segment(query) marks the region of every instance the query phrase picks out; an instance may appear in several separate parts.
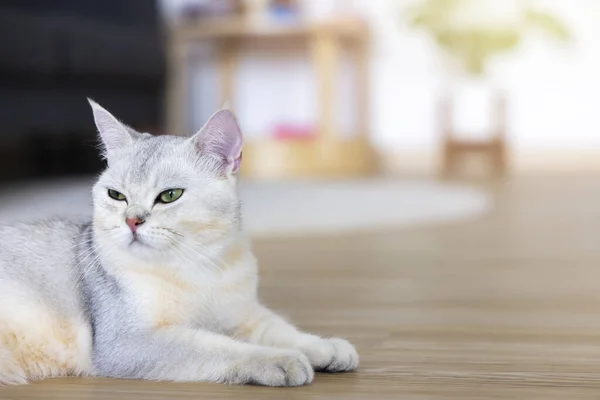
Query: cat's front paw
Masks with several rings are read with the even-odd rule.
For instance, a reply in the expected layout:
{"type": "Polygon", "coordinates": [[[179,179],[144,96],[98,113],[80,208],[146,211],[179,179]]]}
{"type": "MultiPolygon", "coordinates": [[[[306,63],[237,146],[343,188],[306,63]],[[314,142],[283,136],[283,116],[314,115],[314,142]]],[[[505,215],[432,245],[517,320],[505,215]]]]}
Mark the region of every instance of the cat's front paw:
{"type": "Polygon", "coordinates": [[[311,364],[315,370],[325,372],[343,372],[355,370],[358,366],[359,362],[359,356],[353,345],[344,339],[334,338],[329,339],[315,338],[299,346],[299,348],[308,358],[311,364]]]}
{"type": "Polygon", "coordinates": [[[295,350],[276,350],[274,349],[266,353],[255,356],[252,360],[244,365],[245,370],[242,375],[246,377],[245,383],[269,386],[300,386],[308,384],[312,382],[314,377],[314,372],[306,356],[300,352],[295,350]]]}

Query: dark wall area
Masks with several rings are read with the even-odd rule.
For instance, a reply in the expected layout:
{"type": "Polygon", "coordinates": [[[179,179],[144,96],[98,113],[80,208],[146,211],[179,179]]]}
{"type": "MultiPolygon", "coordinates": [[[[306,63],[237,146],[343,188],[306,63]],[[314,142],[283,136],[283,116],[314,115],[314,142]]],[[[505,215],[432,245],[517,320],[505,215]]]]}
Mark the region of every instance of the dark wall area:
{"type": "Polygon", "coordinates": [[[0,179],[48,176],[96,172],[101,165],[97,158],[95,129],[86,97],[91,97],[124,121],[140,130],[152,131],[160,130],[164,79],[164,56],[160,20],[156,3],[150,0],[0,0],[0,68],[0,179]]]}

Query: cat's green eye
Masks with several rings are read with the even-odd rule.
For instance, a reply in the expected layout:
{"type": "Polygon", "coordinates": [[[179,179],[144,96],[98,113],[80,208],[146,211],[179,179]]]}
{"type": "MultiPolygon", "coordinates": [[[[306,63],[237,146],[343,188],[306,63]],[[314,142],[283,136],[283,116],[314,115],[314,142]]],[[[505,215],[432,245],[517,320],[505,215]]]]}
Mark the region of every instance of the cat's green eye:
{"type": "Polygon", "coordinates": [[[158,197],[156,201],[159,203],[171,203],[177,200],[183,195],[184,191],[183,189],[170,189],[161,193],[158,197]]]}
{"type": "Polygon", "coordinates": [[[110,197],[115,200],[120,201],[126,201],[126,197],[122,194],[121,193],[116,191],[116,190],[109,189],[108,192],[109,197],[110,197]]]}

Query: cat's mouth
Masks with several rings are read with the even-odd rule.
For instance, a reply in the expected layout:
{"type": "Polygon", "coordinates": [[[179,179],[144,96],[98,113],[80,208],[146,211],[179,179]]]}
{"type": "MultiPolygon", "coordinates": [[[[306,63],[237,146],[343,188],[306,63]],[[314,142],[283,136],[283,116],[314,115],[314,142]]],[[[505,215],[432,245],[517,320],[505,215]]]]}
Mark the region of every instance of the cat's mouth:
{"type": "Polygon", "coordinates": [[[138,234],[134,233],[129,244],[129,248],[130,247],[138,245],[142,246],[146,246],[146,242],[145,244],[142,239],[138,234]]]}

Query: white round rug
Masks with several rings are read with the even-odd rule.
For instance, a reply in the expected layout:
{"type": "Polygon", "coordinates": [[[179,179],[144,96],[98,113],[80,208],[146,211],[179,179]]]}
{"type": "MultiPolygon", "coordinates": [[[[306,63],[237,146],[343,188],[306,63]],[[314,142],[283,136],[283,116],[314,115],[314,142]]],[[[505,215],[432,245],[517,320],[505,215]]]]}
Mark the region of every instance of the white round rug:
{"type": "MultiPolygon", "coordinates": [[[[321,181],[265,183],[245,182],[240,183],[240,193],[243,203],[244,227],[252,236],[270,236],[330,234],[391,229],[461,220],[478,216],[490,209],[492,203],[490,195],[470,187],[425,181],[362,180],[325,182],[321,181]]],[[[91,212],[89,191],[92,183],[90,179],[57,181],[4,187],[0,190],[0,221],[27,220],[57,216],[89,216],[91,212]]]]}

